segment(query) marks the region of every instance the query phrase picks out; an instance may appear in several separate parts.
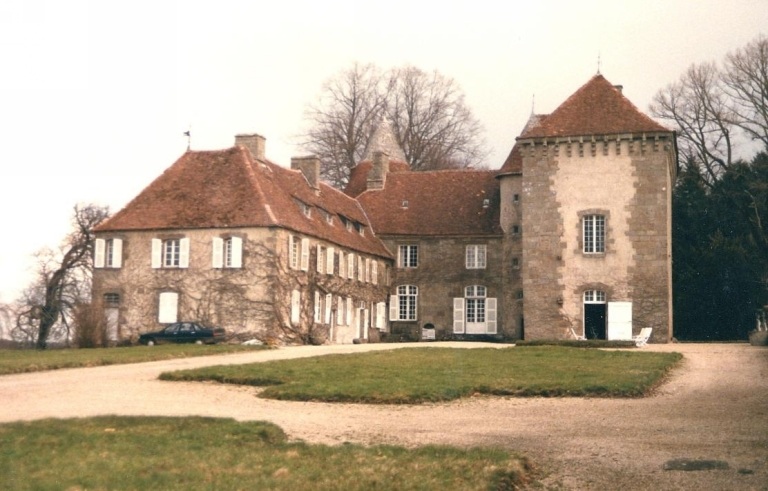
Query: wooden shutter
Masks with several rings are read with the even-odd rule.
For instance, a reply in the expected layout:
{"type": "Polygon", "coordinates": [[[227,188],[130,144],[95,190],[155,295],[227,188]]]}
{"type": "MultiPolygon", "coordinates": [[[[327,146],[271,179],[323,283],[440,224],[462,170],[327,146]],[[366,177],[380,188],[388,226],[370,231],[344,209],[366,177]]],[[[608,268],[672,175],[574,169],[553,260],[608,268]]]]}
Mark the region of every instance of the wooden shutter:
{"type": "Polygon", "coordinates": [[[112,262],[111,267],[116,268],[121,268],[122,264],[122,239],[116,238],[112,240],[113,245],[112,262]]]}
{"type": "Polygon", "coordinates": [[[370,282],[371,280],[371,276],[370,272],[371,266],[371,261],[368,257],[365,260],[365,282],[370,282]]]}
{"type": "Polygon", "coordinates": [[[354,270],[355,262],[354,253],[349,253],[347,257],[347,278],[350,279],[354,279],[354,270]]]}
{"type": "Polygon", "coordinates": [[[399,320],[399,299],[398,295],[390,295],[389,319],[391,321],[395,321],[399,320]]]}
{"type": "Polygon", "coordinates": [[[325,310],[324,323],[330,325],[332,317],[332,294],[328,293],[325,297],[325,310]]]}
{"type": "Polygon", "coordinates": [[[346,315],[347,325],[349,326],[353,326],[355,325],[353,312],[353,302],[352,298],[348,297],[347,299],[346,297],[346,315]]]}
{"type": "Polygon", "coordinates": [[[162,265],[162,240],[154,237],[151,241],[151,268],[160,268],[162,265]]]}
{"type": "Polygon", "coordinates": [[[373,284],[376,285],[378,284],[378,261],[373,259],[371,268],[372,267],[371,271],[372,281],[373,284]]]}
{"type": "Polygon", "coordinates": [[[344,320],[344,301],[342,297],[337,297],[337,325],[345,325],[344,320]]]}
{"type": "Polygon", "coordinates": [[[383,301],[376,304],[376,314],[375,327],[383,330],[386,326],[386,305],[383,301]]]}
{"type": "Polygon", "coordinates": [[[330,275],[334,275],[335,257],[335,248],[331,247],[327,249],[326,262],[326,274],[330,275]]]}
{"type": "Polygon", "coordinates": [[[104,239],[96,238],[94,245],[94,268],[103,268],[105,265],[105,254],[106,244],[104,239]]]}
{"type": "Polygon", "coordinates": [[[464,333],[465,331],[464,312],[465,298],[453,298],[453,333],[464,333]]]}
{"type": "Polygon", "coordinates": [[[241,237],[231,237],[231,268],[242,268],[242,246],[243,242],[241,237]]]}
{"type": "Polygon", "coordinates": [[[323,261],[322,253],[323,249],[321,245],[318,244],[316,247],[316,269],[317,273],[323,273],[324,259],[323,261]]]}
{"type": "Polygon", "coordinates": [[[298,257],[293,254],[294,249],[295,245],[295,239],[293,235],[289,235],[288,253],[289,265],[290,269],[298,269],[298,257]]]}
{"type": "Polygon", "coordinates": [[[180,247],[179,268],[187,268],[189,265],[190,241],[190,239],[185,237],[185,238],[180,239],[180,247]]]}
{"type": "Polygon", "coordinates": [[[486,298],[486,332],[489,334],[497,334],[497,298],[486,298]]]}
{"type": "Polygon", "coordinates": [[[223,258],[224,240],[219,237],[213,237],[212,242],[212,268],[222,268],[224,264],[223,263],[223,258]]]}
{"type": "Polygon", "coordinates": [[[358,255],[357,268],[357,273],[358,281],[362,282],[365,280],[365,276],[364,263],[362,256],[358,255]]]}
{"type": "Polygon", "coordinates": [[[309,250],[310,242],[308,238],[301,238],[301,271],[309,271],[309,250]]]}
{"type": "Polygon", "coordinates": [[[339,275],[341,278],[345,278],[347,269],[346,260],[345,255],[343,251],[339,251],[339,275]]]}

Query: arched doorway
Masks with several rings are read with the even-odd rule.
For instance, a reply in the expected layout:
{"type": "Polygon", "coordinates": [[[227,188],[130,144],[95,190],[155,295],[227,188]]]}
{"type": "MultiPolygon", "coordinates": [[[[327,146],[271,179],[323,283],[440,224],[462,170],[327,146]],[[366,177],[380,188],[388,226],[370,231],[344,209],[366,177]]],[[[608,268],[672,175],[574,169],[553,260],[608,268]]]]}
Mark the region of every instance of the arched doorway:
{"type": "Polygon", "coordinates": [[[583,310],[584,314],[584,333],[587,339],[606,339],[606,296],[604,291],[596,290],[586,290],[584,294],[583,310]]]}

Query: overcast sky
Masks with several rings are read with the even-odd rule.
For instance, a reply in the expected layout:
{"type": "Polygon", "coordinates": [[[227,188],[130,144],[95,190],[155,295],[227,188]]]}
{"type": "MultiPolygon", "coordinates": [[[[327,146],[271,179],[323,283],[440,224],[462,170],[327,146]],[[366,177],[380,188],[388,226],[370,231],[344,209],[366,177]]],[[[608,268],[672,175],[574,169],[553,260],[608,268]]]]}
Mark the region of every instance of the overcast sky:
{"type": "Polygon", "coordinates": [[[191,128],[193,150],[230,148],[237,133],[259,133],[267,138],[267,158],[287,167],[291,156],[304,154],[295,139],[302,132],[304,107],[316,99],[323,82],[357,61],[387,68],[409,64],[454,78],[464,90],[467,103],[484,126],[491,155],[487,166],[499,168],[530,114],[535,95],[535,112],[548,114],[599,70],[611,83],[624,85],[624,94],[645,112],[655,92],[676,80],[691,63],[716,61],[768,30],[768,0],[646,0],[501,2],[497,1],[394,1],[374,3],[348,0],[254,2],[229,0],[204,1],[4,0],[0,3],[0,206],[3,227],[0,243],[0,302],[11,302],[31,279],[33,253],[43,247],[56,247],[67,232],[75,203],[107,204],[116,212],[186,151],[185,131],[191,128]]]}

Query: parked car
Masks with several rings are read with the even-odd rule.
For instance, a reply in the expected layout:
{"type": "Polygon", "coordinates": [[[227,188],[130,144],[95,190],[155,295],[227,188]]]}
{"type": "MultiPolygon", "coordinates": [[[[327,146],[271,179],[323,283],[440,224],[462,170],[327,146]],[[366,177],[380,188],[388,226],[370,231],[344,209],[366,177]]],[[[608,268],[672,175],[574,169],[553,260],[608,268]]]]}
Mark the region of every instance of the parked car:
{"type": "Polygon", "coordinates": [[[224,339],[225,333],[224,328],[206,327],[200,324],[192,322],[177,322],[170,325],[159,331],[141,334],[139,338],[139,343],[151,346],[156,344],[165,343],[180,343],[213,344],[224,339]]]}

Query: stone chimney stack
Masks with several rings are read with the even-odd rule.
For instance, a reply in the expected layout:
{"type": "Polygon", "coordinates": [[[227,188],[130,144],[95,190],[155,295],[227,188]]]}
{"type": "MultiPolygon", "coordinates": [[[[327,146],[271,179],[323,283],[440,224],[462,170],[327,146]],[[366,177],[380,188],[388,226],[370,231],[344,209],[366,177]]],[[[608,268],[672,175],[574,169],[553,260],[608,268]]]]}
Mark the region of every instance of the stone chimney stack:
{"type": "Polygon", "coordinates": [[[379,190],[384,188],[387,175],[389,171],[389,165],[390,159],[387,153],[380,151],[376,151],[373,155],[373,165],[367,176],[367,189],[371,190],[372,189],[379,190]]]}
{"type": "Polygon", "coordinates": [[[319,190],[320,178],[320,159],[314,156],[308,156],[304,157],[291,157],[291,169],[300,170],[303,174],[313,189],[319,190]]]}
{"type": "Polygon", "coordinates": [[[235,145],[244,147],[249,150],[253,158],[259,160],[265,160],[265,144],[266,140],[263,136],[256,134],[239,134],[235,136],[235,145]]]}

